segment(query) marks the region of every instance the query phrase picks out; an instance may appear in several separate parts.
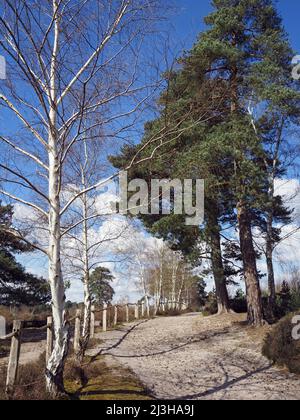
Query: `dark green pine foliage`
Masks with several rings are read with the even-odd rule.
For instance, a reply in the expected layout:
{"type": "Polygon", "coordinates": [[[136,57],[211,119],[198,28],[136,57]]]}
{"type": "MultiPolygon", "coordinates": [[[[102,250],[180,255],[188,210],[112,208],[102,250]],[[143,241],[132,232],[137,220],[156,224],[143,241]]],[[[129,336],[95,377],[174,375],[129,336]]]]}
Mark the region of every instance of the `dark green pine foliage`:
{"type": "MultiPolygon", "coordinates": [[[[225,96],[222,82],[206,80],[205,75],[196,72],[195,68],[182,60],[182,67],[178,72],[169,74],[167,81],[168,87],[161,97],[160,102],[162,109],[160,118],[145,125],[145,137],[142,142],[143,152],[138,154],[140,159],[152,154],[154,146],[146,146],[151,138],[155,138],[172,119],[176,128],[171,135],[167,134],[164,138],[164,143],[155,154],[155,158],[130,170],[129,177],[145,179],[150,187],[151,179],[194,179],[205,178],[206,182],[206,200],[206,213],[209,217],[205,227],[197,227],[186,226],[184,216],[174,215],[158,215],[140,216],[146,226],[152,233],[167,240],[173,249],[182,251],[195,265],[201,264],[201,259],[207,256],[207,251],[199,248],[199,242],[208,242],[212,253],[212,267],[215,280],[219,306],[219,312],[229,311],[229,302],[226,288],[224,268],[222,263],[219,219],[223,216],[228,218],[230,212],[233,216],[232,205],[230,211],[230,194],[225,198],[224,191],[226,172],[221,169],[227,164],[222,150],[211,149],[207,138],[210,128],[221,122],[221,117],[226,107],[223,100],[225,96]]],[[[110,159],[117,168],[125,168],[142,146],[140,145],[132,147],[125,147],[120,156],[110,159]]]]}
{"type": "Polygon", "coordinates": [[[50,303],[50,289],[48,283],[45,279],[37,277],[26,272],[24,268],[17,262],[14,254],[24,252],[30,251],[30,248],[23,242],[17,239],[6,231],[11,225],[13,214],[13,210],[11,206],[2,206],[0,202],[0,305],[11,306],[27,305],[28,306],[36,306],[50,303]]]}
{"type": "Polygon", "coordinates": [[[109,304],[112,302],[115,292],[111,284],[115,277],[111,274],[110,270],[104,267],[97,267],[93,272],[90,277],[89,285],[93,303],[102,306],[104,303],[109,304]]]}
{"type": "Polygon", "coordinates": [[[271,0],[214,0],[213,4],[215,11],[204,20],[210,28],[202,34],[190,53],[181,60],[181,69],[168,75],[168,86],[160,100],[162,109],[160,118],[146,125],[142,153],[138,152],[140,145],[124,149],[119,157],[112,160],[116,167],[124,168],[136,153],[140,157],[150,156],[156,145],[149,140],[161,133],[172,119],[176,135],[166,130],[164,145],[160,147],[153,160],[131,170],[131,176],[147,179],[156,178],[204,178],[206,182],[206,221],[204,229],[193,229],[184,227],[183,218],[176,216],[165,217],[155,216],[143,217],[144,222],[153,232],[163,236],[181,249],[200,257],[197,245],[200,240],[205,240],[211,249],[212,265],[217,286],[223,283],[225,271],[220,246],[220,230],[223,225],[237,223],[239,230],[240,250],[247,293],[249,324],[260,325],[263,320],[259,279],[256,262],[257,256],[253,243],[252,230],[254,226],[263,226],[267,219],[272,223],[271,232],[274,236],[275,214],[287,217],[288,213],[278,198],[274,198],[270,191],[271,183],[280,172],[281,160],[272,154],[277,138],[291,123],[296,122],[300,107],[299,94],[291,77],[291,60],[293,55],[279,17],[271,0]]]}
{"type": "Polygon", "coordinates": [[[207,285],[203,278],[199,277],[196,280],[197,290],[198,305],[202,308],[205,306],[206,301],[208,297],[206,290],[207,285]]]}
{"type": "MultiPolygon", "coordinates": [[[[268,195],[270,188],[270,176],[268,164],[270,160],[270,151],[266,139],[273,128],[269,125],[269,131],[263,132],[267,121],[285,121],[286,126],[295,118],[299,108],[299,94],[291,77],[291,62],[293,54],[291,50],[279,16],[271,0],[214,0],[215,11],[205,19],[210,29],[201,36],[194,49],[193,58],[210,73],[210,78],[223,81],[227,85],[230,111],[221,124],[213,128],[212,134],[217,145],[221,143],[231,155],[231,183],[229,187],[234,196],[237,212],[241,251],[247,290],[248,316],[250,324],[261,324],[263,316],[261,302],[261,297],[252,232],[257,213],[267,210],[265,204],[268,200],[274,209],[275,201],[268,195]]],[[[278,157],[275,166],[279,164],[278,157]]]]}
{"type": "Polygon", "coordinates": [[[226,276],[222,260],[220,230],[220,222],[223,217],[227,220],[234,219],[232,200],[227,188],[230,172],[226,171],[228,164],[228,158],[221,143],[217,147],[210,133],[211,129],[222,122],[224,114],[229,113],[229,109],[226,84],[220,80],[209,79],[206,72],[194,59],[193,52],[184,57],[180,62],[179,69],[166,75],[167,87],[160,98],[161,111],[160,118],[145,125],[145,134],[141,145],[123,148],[120,156],[110,159],[117,168],[125,168],[136,154],[140,159],[150,157],[157,144],[150,139],[159,138],[160,133],[164,133],[162,145],[157,150],[153,159],[130,170],[130,178],[138,178],[147,179],[149,186],[152,178],[167,179],[205,179],[206,211],[207,216],[205,226],[197,227],[186,227],[184,217],[176,215],[166,216],[141,216],[145,225],[152,233],[164,238],[170,243],[173,249],[182,251],[195,265],[199,265],[203,258],[207,258],[207,251],[211,254],[212,268],[217,290],[219,312],[228,312],[230,308],[226,286],[226,276]],[[209,250],[199,249],[199,243],[207,242],[209,250]],[[168,128],[173,125],[173,131],[168,128]]]}
{"type": "MultiPolygon", "coordinates": [[[[288,314],[293,311],[292,296],[292,292],[288,282],[284,281],[283,282],[280,291],[276,294],[276,298],[275,315],[277,320],[282,318],[288,314]]],[[[297,309],[299,308],[294,308],[297,309]]]]}

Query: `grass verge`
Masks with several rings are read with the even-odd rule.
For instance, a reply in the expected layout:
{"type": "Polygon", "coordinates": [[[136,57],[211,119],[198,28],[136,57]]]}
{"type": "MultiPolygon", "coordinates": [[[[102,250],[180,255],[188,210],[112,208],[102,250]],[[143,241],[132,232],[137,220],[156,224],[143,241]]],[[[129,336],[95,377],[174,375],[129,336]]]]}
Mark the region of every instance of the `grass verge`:
{"type": "MultiPolygon", "coordinates": [[[[71,400],[147,400],[152,399],[148,392],[140,381],[131,371],[116,363],[106,356],[100,356],[95,359],[86,358],[82,366],[75,360],[74,356],[69,356],[66,362],[65,375],[65,386],[71,400]]],[[[36,362],[19,367],[19,377],[15,389],[13,400],[52,400],[45,389],[45,354],[36,362]]],[[[5,392],[6,372],[6,367],[0,368],[0,400],[7,400],[7,396],[5,392]]]]}
{"type": "Polygon", "coordinates": [[[87,359],[82,367],[75,362],[67,368],[65,379],[66,390],[75,398],[81,400],[151,400],[149,393],[135,375],[129,370],[118,364],[105,356],[100,356],[91,363],[87,359]]]}

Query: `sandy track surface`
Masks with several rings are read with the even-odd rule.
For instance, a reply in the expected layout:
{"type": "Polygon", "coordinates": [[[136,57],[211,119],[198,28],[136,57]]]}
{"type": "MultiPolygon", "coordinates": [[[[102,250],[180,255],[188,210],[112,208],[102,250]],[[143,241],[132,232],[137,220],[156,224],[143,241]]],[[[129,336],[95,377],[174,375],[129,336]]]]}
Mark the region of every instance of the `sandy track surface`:
{"type": "Polygon", "coordinates": [[[210,399],[227,400],[238,399],[245,400],[300,399],[300,377],[271,366],[269,362],[261,355],[262,331],[259,335],[251,329],[240,324],[241,316],[233,315],[218,317],[203,318],[197,314],[190,314],[179,317],[160,318],[127,325],[116,330],[98,335],[103,341],[102,347],[94,352],[113,356],[120,362],[131,368],[150,391],[154,397],[161,399],[210,399]]]}
{"type": "MultiPolygon", "coordinates": [[[[32,330],[23,336],[20,355],[20,364],[23,365],[34,362],[38,361],[41,356],[42,356],[46,349],[46,333],[42,332],[38,330],[32,330]]],[[[8,357],[0,357],[0,367],[7,366],[8,362],[8,357]]]]}

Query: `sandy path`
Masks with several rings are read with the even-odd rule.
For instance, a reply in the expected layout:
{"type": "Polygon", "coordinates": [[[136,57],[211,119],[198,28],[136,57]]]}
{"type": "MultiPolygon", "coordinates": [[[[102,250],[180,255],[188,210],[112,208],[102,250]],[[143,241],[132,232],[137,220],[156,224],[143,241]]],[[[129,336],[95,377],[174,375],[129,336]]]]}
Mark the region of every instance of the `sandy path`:
{"type": "MultiPolygon", "coordinates": [[[[45,351],[46,345],[46,341],[40,341],[42,342],[34,343],[26,343],[22,344],[21,348],[20,359],[20,364],[22,365],[26,365],[26,364],[38,361],[45,351]]],[[[8,362],[8,358],[6,357],[2,357],[4,358],[0,358],[0,367],[5,366],[7,366],[8,362]]]]}
{"type": "Polygon", "coordinates": [[[114,356],[117,360],[133,370],[155,397],[162,399],[238,399],[245,400],[262,399],[266,400],[277,399],[300,399],[300,378],[273,367],[260,353],[261,345],[261,338],[256,337],[253,330],[232,322],[241,320],[241,316],[232,316],[204,318],[195,314],[190,314],[186,316],[162,318],[128,325],[117,330],[97,335],[104,341],[100,353],[114,356]]]}

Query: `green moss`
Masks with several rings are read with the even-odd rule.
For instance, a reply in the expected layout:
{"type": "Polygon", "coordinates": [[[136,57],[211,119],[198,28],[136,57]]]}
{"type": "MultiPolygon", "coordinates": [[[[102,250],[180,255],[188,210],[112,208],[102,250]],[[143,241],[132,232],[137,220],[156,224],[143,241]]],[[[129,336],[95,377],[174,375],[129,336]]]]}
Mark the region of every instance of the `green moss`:
{"type": "Polygon", "coordinates": [[[82,400],[150,400],[151,398],[144,387],[135,375],[129,370],[120,365],[108,366],[105,361],[105,357],[101,356],[95,360],[84,365],[84,380],[82,376],[74,380],[74,374],[72,379],[66,379],[65,384],[66,390],[76,398],[82,400]]]}

